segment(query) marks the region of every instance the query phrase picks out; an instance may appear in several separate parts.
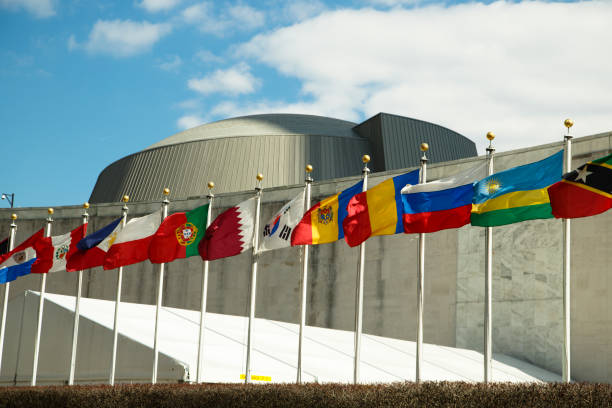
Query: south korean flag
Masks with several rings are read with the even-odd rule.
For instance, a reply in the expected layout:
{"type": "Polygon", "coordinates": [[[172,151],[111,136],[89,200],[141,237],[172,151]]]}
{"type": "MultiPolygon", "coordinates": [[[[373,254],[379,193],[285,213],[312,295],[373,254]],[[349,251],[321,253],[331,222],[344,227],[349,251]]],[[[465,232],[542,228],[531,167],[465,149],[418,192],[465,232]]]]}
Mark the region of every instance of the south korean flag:
{"type": "Polygon", "coordinates": [[[260,234],[260,239],[259,252],[260,252],[291,246],[291,234],[294,228],[300,221],[304,213],[304,190],[299,195],[283,206],[271,219],[263,228],[260,234]]]}

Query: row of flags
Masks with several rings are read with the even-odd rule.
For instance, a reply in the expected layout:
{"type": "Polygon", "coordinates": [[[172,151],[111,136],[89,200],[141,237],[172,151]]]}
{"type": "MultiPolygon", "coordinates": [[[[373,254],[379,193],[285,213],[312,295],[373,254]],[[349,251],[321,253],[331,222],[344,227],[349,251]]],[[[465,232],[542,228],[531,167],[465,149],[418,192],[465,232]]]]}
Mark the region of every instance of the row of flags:
{"type": "MultiPolygon", "coordinates": [[[[562,176],[563,150],[542,160],[484,177],[486,168],[484,163],[450,177],[418,185],[418,170],[388,179],[363,192],[363,180],[344,190],[319,202],[304,212],[304,191],[283,206],[261,230],[259,252],[291,246],[329,243],[343,238],[351,246],[357,246],[372,236],[402,233],[428,233],[470,224],[477,226],[499,226],[532,219],[585,217],[603,212],[612,207],[612,154],[590,162],[562,176]]],[[[86,237],[86,223],[63,235],[44,238],[42,228],[13,250],[0,256],[0,283],[9,282],[28,273],[44,273],[64,270],[75,271],[101,266],[107,270],[148,260],[154,263],[167,263],[176,259],[199,255],[204,260],[213,260],[236,255],[252,248],[256,202],[255,196],[221,213],[206,229],[209,203],[188,212],[175,213],[162,220],[161,209],[149,215],[131,219],[124,227],[121,217],[86,237]]]]}

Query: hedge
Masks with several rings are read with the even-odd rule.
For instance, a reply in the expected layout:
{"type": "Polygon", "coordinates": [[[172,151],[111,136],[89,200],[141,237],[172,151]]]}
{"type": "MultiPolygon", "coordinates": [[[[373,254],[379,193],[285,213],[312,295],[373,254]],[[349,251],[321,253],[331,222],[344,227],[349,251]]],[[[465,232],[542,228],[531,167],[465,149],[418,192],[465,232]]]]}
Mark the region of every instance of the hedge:
{"type": "Polygon", "coordinates": [[[321,384],[296,385],[292,384],[247,385],[239,384],[202,384],[196,385],[182,384],[94,386],[0,387],[0,407],[31,408],[41,407],[50,408],[60,407],[77,408],[86,407],[113,408],[178,407],[182,408],[201,407],[247,407],[251,408],[278,407],[392,407],[588,407],[612,407],[612,386],[607,384],[572,383],[528,384],[495,383],[490,385],[455,382],[427,382],[420,385],[413,383],[403,383],[367,385],[321,384]]]}

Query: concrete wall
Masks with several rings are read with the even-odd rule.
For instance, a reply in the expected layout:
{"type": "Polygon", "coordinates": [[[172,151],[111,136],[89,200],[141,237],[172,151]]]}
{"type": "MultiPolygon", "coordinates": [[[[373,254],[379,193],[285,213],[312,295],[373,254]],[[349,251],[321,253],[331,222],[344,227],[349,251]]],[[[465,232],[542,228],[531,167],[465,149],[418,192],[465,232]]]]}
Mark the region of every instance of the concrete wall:
{"type": "MultiPolygon", "coordinates": [[[[494,352],[505,353],[557,372],[561,371],[562,319],[561,220],[539,220],[494,228],[494,251],[493,312],[494,352]]],[[[437,344],[482,350],[484,281],[484,234],[482,228],[467,226],[457,230],[449,230],[427,235],[425,295],[424,341],[437,344]]],[[[612,301],[610,276],[612,232],[612,211],[598,216],[572,221],[572,377],[577,380],[612,382],[612,301]]],[[[416,339],[416,271],[417,239],[413,234],[371,238],[367,243],[364,303],[364,332],[410,340],[416,339]]],[[[307,324],[349,330],[353,328],[358,249],[337,242],[312,247],[308,287],[307,324]]],[[[298,247],[263,253],[259,266],[256,313],[258,317],[297,322],[298,318],[301,252],[298,247]]],[[[250,270],[250,253],[211,262],[207,311],[246,316],[250,270]]],[[[199,310],[202,263],[198,257],[167,264],[164,289],[164,305],[199,310]]],[[[153,304],[156,291],[156,273],[149,261],[124,268],[122,300],[153,304]]],[[[117,273],[96,268],[85,273],[83,296],[114,300],[117,273]]],[[[496,171],[541,159],[562,148],[560,143],[497,154],[495,161],[496,171]]],[[[574,140],[574,166],[612,151],[612,133],[581,138],[574,140]]],[[[265,221],[282,205],[298,193],[301,185],[263,190],[263,217],[265,221]]],[[[43,226],[45,208],[14,209],[19,215],[18,243],[43,226]]],[[[81,208],[74,206],[55,208],[54,233],[64,233],[80,224],[81,208]]],[[[120,214],[121,204],[97,204],[91,210],[91,232],[105,225],[120,214]]],[[[450,175],[472,166],[483,157],[431,165],[427,171],[430,180],[450,175]]],[[[74,295],[76,278],[74,274],[61,272],[49,277],[46,288],[52,293],[74,295]]],[[[313,184],[313,203],[354,183],[358,177],[313,184]]],[[[216,196],[214,215],[252,195],[244,192],[216,196]]],[[[11,284],[11,297],[29,289],[39,290],[39,276],[26,276],[11,284]]],[[[157,210],[159,202],[130,203],[130,216],[142,215],[157,210]]],[[[191,209],[205,203],[205,198],[172,202],[170,212],[191,209]]],[[[10,210],[0,210],[0,219],[8,220],[0,226],[0,237],[8,234],[10,210]]],[[[373,174],[370,186],[400,171],[373,174]]]]}

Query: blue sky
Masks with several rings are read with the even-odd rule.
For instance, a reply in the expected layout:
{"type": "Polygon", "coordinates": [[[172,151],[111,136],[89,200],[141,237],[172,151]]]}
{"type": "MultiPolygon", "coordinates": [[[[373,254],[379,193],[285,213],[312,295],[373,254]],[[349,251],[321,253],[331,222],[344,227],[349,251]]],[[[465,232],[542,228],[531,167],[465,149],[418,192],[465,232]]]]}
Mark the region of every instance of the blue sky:
{"type": "Polygon", "coordinates": [[[50,206],[80,204],[88,199],[98,174],[110,163],[187,128],[219,119],[255,113],[289,112],[324,115],[359,122],[379,112],[394,113],[441,124],[472,138],[483,152],[486,131],[495,131],[498,151],[561,140],[563,118],[572,117],[576,123],[572,133],[579,136],[612,130],[612,30],[612,2],[491,2],[447,2],[407,0],[309,1],[244,1],[144,0],[99,2],[78,0],[0,0],[0,117],[5,175],[0,192],[16,194],[16,206],[50,206]]]}

